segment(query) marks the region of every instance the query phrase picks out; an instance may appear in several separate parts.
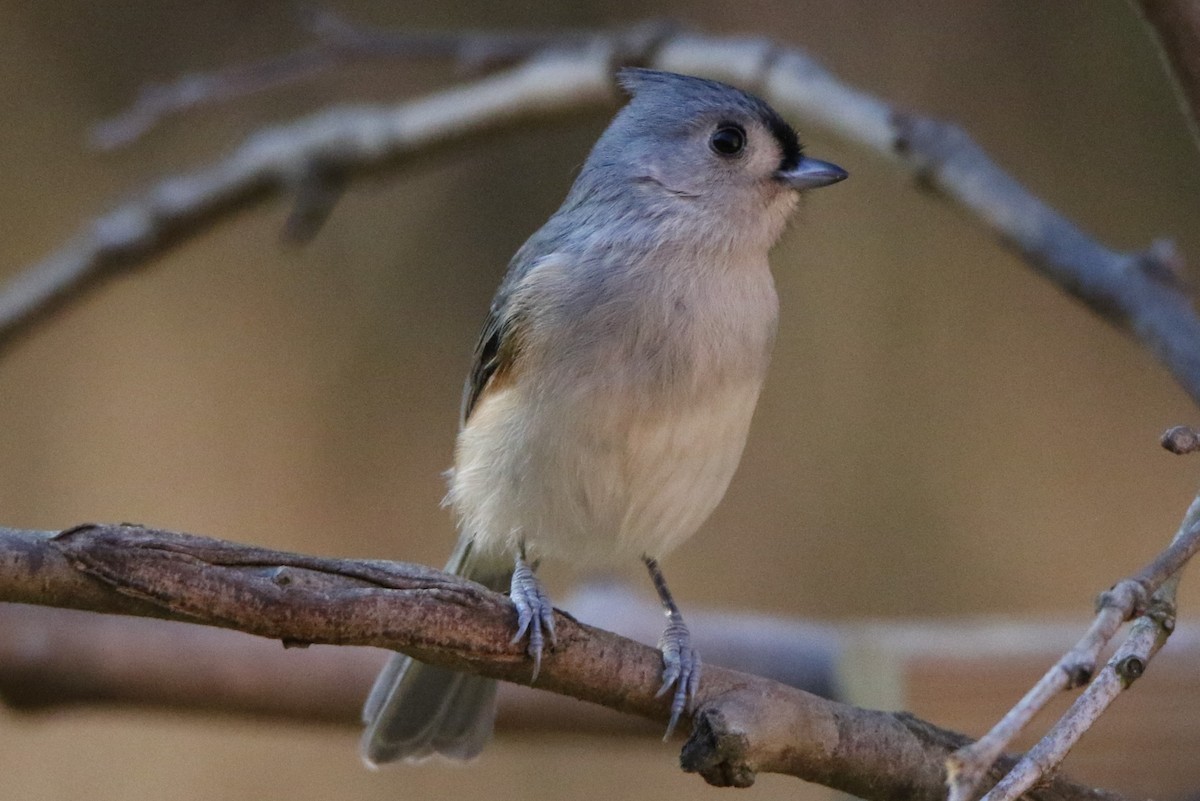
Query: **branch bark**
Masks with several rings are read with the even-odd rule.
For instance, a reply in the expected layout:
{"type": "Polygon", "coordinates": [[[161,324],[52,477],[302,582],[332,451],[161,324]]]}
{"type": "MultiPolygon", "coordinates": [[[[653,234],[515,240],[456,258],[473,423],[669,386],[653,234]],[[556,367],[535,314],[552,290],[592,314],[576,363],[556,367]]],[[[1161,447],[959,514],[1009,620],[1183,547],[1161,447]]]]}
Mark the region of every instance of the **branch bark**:
{"type": "MultiPolygon", "coordinates": [[[[1096,618],[1078,643],[1061,658],[992,729],[979,740],[956,751],[947,761],[949,801],[970,801],[982,787],[987,770],[1009,745],[1058,693],[1088,684],[1087,689],[1067,712],[996,787],[986,795],[984,801],[1012,801],[1063,760],[1071,748],[1121,692],[1139,678],[1175,627],[1175,593],[1182,570],[1200,548],[1200,496],[1191,504],[1169,546],[1138,573],[1117,583],[1098,598],[1096,618]],[[1136,617],[1131,632],[1093,682],[1099,656],[1123,623],[1136,617]]],[[[1163,443],[1188,438],[1182,435],[1183,426],[1164,434],[1163,443]]]]}
{"type": "MultiPolygon", "coordinates": [[[[361,705],[388,652],[379,649],[314,645],[306,649],[282,649],[277,642],[231,630],[181,625],[174,622],[17,604],[0,605],[0,703],[16,709],[36,712],[77,705],[137,706],[361,726],[361,705]]],[[[733,614],[688,610],[694,643],[709,664],[753,673],[828,698],[837,694],[836,666],[844,634],[829,626],[748,614],[733,614]]],[[[514,683],[500,689],[499,719],[503,727],[576,732],[645,732],[661,738],[662,733],[646,722],[550,693],[535,692],[514,683]]],[[[563,605],[592,625],[616,631],[641,643],[655,643],[660,634],[661,606],[620,582],[590,582],[563,599],[563,605]]]]}
{"type": "MultiPolygon", "coordinates": [[[[474,583],[421,566],[385,562],[330,559],[274,551],[128,525],[87,525],[57,533],[0,529],[0,600],[165,618],[236,629],[296,645],[315,643],[375,646],[404,651],[423,661],[515,682],[528,683],[531,668],[520,647],[509,642],[515,616],[507,599],[474,583]]],[[[904,715],[864,710],[830,701],[763,678],[715,667],[706,671],[692,732],[683,750],[682,765],[714,784],[747,786],[760,771],[782,773],[821,783],[869,799],[934,799],[942,796],[944,758],[968,739],[904,715]]],[[[544,658],[536,686],[665,724],[670,699],[655,698],[662,663],[655,649],[580,623],[556,611],[559,646],[544,658]]],[[[1115,799],[1119,796],[1080,786],[1059,776],[1028,796],[1040,799],[1115,799]]],[[[1012,761],[1001,760],[994,778],[1012,761]]]]}
{"type": "MultiPolygon", "coordinates": [[[[528,51],[529,58],[509,71],[393,108],[339,109],[255,135],[227,158],[196,172],[169,179],[85,227],[74,241],[20,274],[0,292],[0,350],[56,309],[117,272],[152,261],[213,223],[273,194],[295,192],[303,204],[316,197],[314,210],[302,207],[294,219],[322,219],[337,192],[304,189],[338,187],[344,177],[410,163],[414,158],[506,129],[518,122],[539,121],[614,105],[617,95],[611,80],[613,63],[635,64],[720,78],[758,92],[787,116],[826,128],[836,135],[896,161],[911,172],[919,185],[962,207],[1039,272],[1108,321],[1135,337],[1166,366],[1185,391],[1200,404],[1200,319],[1180,278],[1181,260],[1164,241],[1132,254],[1105,248],[999,168],[965,132],[950,124],[897,110],[881,100],[844,84],[801,50],[758,39],[709,37],[646,27],[551,43],[533,36],[512,35],[506,58],[528,51]]],[[[479,40],[480,33],[461,33],[460,43],[479,40]]],[[[451,42],[439,41],[449,55],[451,42]]]]}

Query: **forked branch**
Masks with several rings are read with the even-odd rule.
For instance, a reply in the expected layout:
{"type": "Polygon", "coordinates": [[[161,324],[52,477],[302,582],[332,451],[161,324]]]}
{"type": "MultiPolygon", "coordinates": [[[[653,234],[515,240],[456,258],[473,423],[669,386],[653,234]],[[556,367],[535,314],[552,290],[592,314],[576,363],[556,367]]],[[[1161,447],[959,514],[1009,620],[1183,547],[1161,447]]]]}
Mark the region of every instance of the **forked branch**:
{"type": "MultiPolygon", "coordinates": [[[[1039,742],[1019,762],[985,797],[985,801],[1012,801],[1059,764],[1075,744],[1123,690],[1139,678],[1175,627],[1175,593],[1182,569],[1200,548],[1200,496],[1192,502],[1169,546],[1137,574],[1123,580],[1098,598],[1096,617],[1080,641],[1058,661],[984,737],[952,754],[946,762],[950,801],[971,801],[984,785],[988,770],[1037,714],[1060,692],[1088,684],[1087,689],[1039,742]],[[1123,643],[1093,681],[1100,652],[1107,646],[1123,623],[1136,619],[1123,643]]],[[[1190,451],[1200,439],[1192,429],[1177,426],[1162,436],[1163,447],[1178,453],[1190,451]]]]}

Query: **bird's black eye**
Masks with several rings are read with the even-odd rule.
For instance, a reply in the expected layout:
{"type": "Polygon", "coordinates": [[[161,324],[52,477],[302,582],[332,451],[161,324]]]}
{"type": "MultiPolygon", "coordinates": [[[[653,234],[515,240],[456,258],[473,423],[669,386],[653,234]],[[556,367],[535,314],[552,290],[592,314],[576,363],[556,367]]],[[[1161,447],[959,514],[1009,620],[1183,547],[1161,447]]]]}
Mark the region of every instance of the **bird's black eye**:
{"type": "Polygon", "coordinates": [[[744,130],[741,126],[734,124],[721,124],[710,138],[710,146],[717,153],[724,156],[734,156],[740,154],[745,146],[746,135],[744,130]]]}

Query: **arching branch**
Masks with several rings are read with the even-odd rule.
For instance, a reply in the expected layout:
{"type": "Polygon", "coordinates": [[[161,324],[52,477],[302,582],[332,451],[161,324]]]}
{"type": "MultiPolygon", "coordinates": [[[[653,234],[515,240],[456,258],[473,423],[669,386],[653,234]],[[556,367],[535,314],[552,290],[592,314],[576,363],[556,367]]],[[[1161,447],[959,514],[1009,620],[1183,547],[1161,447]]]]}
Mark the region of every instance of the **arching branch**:
{"type": "MultiPolygon", "coordinates": [[[[0,350],[53,310],[117,272],[152,261],[214,222],[273,194],[295,193],[302,233],[309,233],[328,211],[344,177],[404,164],[435,151],[501,131],[520,121],[544,120],[616,104],[617,93],[611,81],[614,64],[635,64],[720,78],[753,90],[805,127],[814,125],[890,159],[909,170],[920,185],[965,209],[1036,270],[1108,321],[1135,337],[1168,368],[1187,393],[1200,403],[1200,321],[1180,277],[1182,261],[1169,244],[1161,241],[1140,252],[1126,253],[1104,247],[1006,173],[959,127],[899,110],[844,83],[801,50],[758,39],[708,37],[651,25],[551,42],[537,36],[509,34],[509,47],[501,47],[502,35],[484,37],[509,60],[528,50],[529,58],[505,72],[390,108],[342,108],[254,135],[228,157],[198,171],[168,179],[87,226],[69,244],[17,275],[0,293],[0,350]]],[[[459,45],[480,41],[481,33],[463,33],[459,45]]],[[[437,41],[448,55],[456,53],[451,40],[437,41]]],[[[414,54],[428,55],[414,44],[414,54]]]]}

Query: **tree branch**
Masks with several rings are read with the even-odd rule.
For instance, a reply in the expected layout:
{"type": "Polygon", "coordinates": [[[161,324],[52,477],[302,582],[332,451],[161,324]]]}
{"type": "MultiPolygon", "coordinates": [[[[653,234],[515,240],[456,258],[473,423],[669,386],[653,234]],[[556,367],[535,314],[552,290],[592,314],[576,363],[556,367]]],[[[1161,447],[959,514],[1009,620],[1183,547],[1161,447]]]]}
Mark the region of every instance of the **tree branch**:
{"type": "MultiPolygon", "coordinates": [[[[967,210],[1040,273],[1149,348],[1193,399],[1200,403],[1200,320],[1180,279],[1181,261],[1169,244],[1158,243],[1137,254],[1106,249],[1000,169],[959,127],[896,110],[881,100],[842,83],[802,51],[758,39],[723,38],[634,27],[623,33],[596,34],[583,46],[573,34],[561,42],[511,34],[506,59],[531,50],[531,58],[507,72],[392,108],[335,110],[253,136],[227,158],[197,172],[169,179],[86,227],[73,242],[17,276],[0,294],[0,349],[52,311],[118,271],[149,262],[213,223],[270,195],[314,186],[334,191],[299,192],[300,199],[315,198],[313,214],[298,213],[293,219],[321,221],[342,177],[404,164],[432,151],[507,129],[515,122],[540,120],[612,105],[617,97],[611,81],[612,63],[631,63],[725,79],[759,93],[787,116],[823,127],[847,140],[894,159],[911,171],[919,184],[967,210]]],[[[478,41],[479,33],[459,33],[459,43],[478,41]]],[[[450,39],[439,42],[450,53],[450,39]]]]}
{"type": "MultiPolygon", "coordinates": [[[[126,705],[360,725],[362,703],[387,653],[379,649],[317,645],[306,649],[282,649],[277,642],[231,630],[180,625],[174,622],[17,604],[0,604],[0,703],[22,710],[39,711],[88,704],[126,705]]],[[[745,671],[826,697],[837,697],[836,667],[843,635],[833,627],[751,614],[734,614],[689,609],[689,621],[695,645],[708,664],[745,671]]],[[[662,735],[648,723],[549,693],[534,692],[517,684],[501,687],[499,718],[505,726],[580,732],[646,731],[662,735]]],[[[618,581],[592,581],[563,599],[563,606],[593,625],[616,631],[641,643],[655,643],[660,634],[661,607],[618,581]]]]}
{"type": "MultiPolygon", "coordinates": [[[[613,104],[612,64],[634,63],[720,78],[758,92],[788,116],[799,117],[900,162],[925,188],[969,211],[1040,273],[1153,352],[1194,400],[1200,403],[1200,326],[1173,247],[1160,241],[1139,254],[1106,249],[1007,175],[959,127],[894,109],[842,83],[800,51],[753,39],[714,38],[646,29],[619,34],[569,35],[460,34],[395,36],[396,52],[461,58],[476,45],[504,55],[495,62],[528,58],[510,71],[394,108],[340,109],[255,135],[227,158],[199,171],[166,180],[88,226],[72,243],[21,274],[0,293],[0,349],[57,309],[119,271],[149,262],[211,224],[275,193],[292,192],[298,206],[288,227],[305,236],[321,224],[350,176],[411,163],[414,158],[506,129],[516,122],[545,119],[613,104]]],[[[425,661],[518,682],[529,675],[521,653],[506,642],[511,625],[508,602],[477,586],[424,568],[383,563],[323,560],[125,526],[86,527],[54,537],[0,529],[0,598],[209,623],[302,644],[312,642],[373,644],[406,651],[425,661]]],[[[936,797],[942,777],[939,759],[966,741],[904,716],[859,711],[732,671],[709,670],[683,761],[713,783],[747,785],[759,769],[793,774],[869,797],[936,797]]],[[[1057,734],[1095,717],[1156,650],[1169,631],[1179,563],[1115,587],[1088,634],[1030,694],[1035,700],[1091,676],[1099,649],[1160,583],[1148,613],[1067,718],[995,793],[1006,798],[1019,794],[1074,742],[1057,734]]],[[[657,652],[567,619],[563,645],[548,661],[538,686],[646,717],[664,720],[664,704],[651,696],[660,669],[657,652]]],[[[1195,2],[1139,0],[1196,115],[1200,68],[1194,46],[1200,27],[1195,2]]],[[[154,114],[293,79],[337,50],[326,43],[325,52],[224,74],[224,86],[191,95],[175,86],[175,104],[140,110],[154,114]]],[[[341,54],[374,52],[378,38],[354,39],[343,29],[341,54]]],[[[1195,531],[1167,557],[1186,559],[1195,549],[1195,531]]],[[[1056,779],[1047,791],[1079,798],[1083,790],[1056,779]]],[[[987,768],[987,781],[1012,762],[1003,759],[987,768]]],[[[1001,727],[1023,726],[1024,709],[1001,727]]],[[[1008,740],[989,741],[989,760],[1008,740]]]]}
{"type": "Polygon", "coordinates": [[[13,279],[0,293],[0,349],[55,311],[117,273],[145,264],[177,247],[216,222],[276,194],[297,192],[302,200],[325,195],[309,191],[316,184],[328,186],[332,178],[405,165],[417,157],[525,122],[613,103],[615,95],[606,61],[600,53],[532,60],[513,70],[391,109],[362,107],[334,109],[289,126],[265,130],[250,137],[227,158],[191,173],[168,178],[86,226],[71,242],[13,279]]]}
{"type": "Polygon", "coordinates": [[[1200,548],[1200,497],[1194,499],[1169,546],[1138,573],[1117,583],[1098,598],[1096,618],[1078,643],[1062,657],[984,737],[952,754],[947,762],[949,801],[971,801],[984,783],[987,770],[1020,733],[1057,693],[1088,684],[1088,688],[1059,721],[986,797],[984,801],[1012,801],[1060,763],[1070,749],[1124,689],[1136,680],[1173,630],[1175,621],[1175,592],[1182,569],[1200,548]],[[1137,617],[1130,633],[1093,682],[1100,653],[1126,621],[1137,617]]]}
{"type": "MultiPolygon", "coordinates": [[[[509,642],[515,617],[508,599],[471,582],[424,567],[389,562],[330,559],[274,551],[128,525],[84,525],[58,534],[0,529],[0,600],[168,618],[236,629],[292,644],[370,645],[403,651],[426,662],[515,682],[528,683],[531,668],[520,646],[509,642]]],[[[903,715],[857,709],[765,679],[721,668],[710,668],[700,690],[695,724],[682,758],[685,769],[701,773],[710,784],[746,786],[761,772],[778,772],[817,782],[870,799],[936,799],[942,792],[942,760],[967,739],[903,715]]],[[[536,687],[665,723],[670,699],[655,698],[662,662],[657,650],[581,623],[556,611],[559,646],[544,658],[536,687]]],[[[1057,778],[1029,796],[1041,799],[1114,799],[1118,797],[1057,778]]]]}
{"type": "Polygon", "coordinates": [[[133,143],[168,116],[292,84],[332,69],[372,59],[423,60],[453,61],[464,73],[475,73],[507,67],[547,49],[582,48],[595,44],[600,37],[617,50],[625,49],[635,58],[653,43],[679,28],[668,21],[653,20],[604,33],[589,30],[563,31],[396,31],[370,27],[344,18],[325,8],[310,14],[304,22],[315,40],[307,47],[278,56],[210,72],[183,75],[170,83],[145,85],[133,105],[121,114],[95,125],[90,136],[94,145],[102,149],[115,149],[133,143]]]}
{"type": "Polygon", "coordinates": [[[983,801],[1014,801],[1059,765],[1070,750],[1102,715],[1116,697],[1141,676],[1145,667],[1165,642],[1174,625],[1174,607],[1163,605],[1138,618],[1126,639],[1096,678],[1044,737],[1030,749],[991,791],[984,797],[983,801]]]}
{"type": "Polygon", "coordinates": [[[35,713],[77,705],[111,705],[228,714],[295,721],[360,725],[360,711],[372,680],[382,666],[386,653],[378,649],[316,646],[308,649],[282,649],[278,642],[219,628],[183,625],[171,621],[81,612],[76,610],[0,603],[0,702],[12,709],[35,713]]]}

